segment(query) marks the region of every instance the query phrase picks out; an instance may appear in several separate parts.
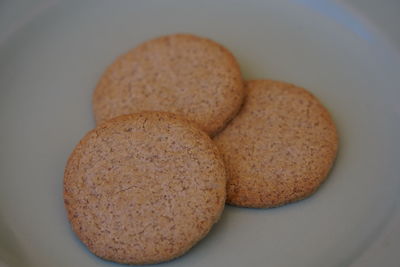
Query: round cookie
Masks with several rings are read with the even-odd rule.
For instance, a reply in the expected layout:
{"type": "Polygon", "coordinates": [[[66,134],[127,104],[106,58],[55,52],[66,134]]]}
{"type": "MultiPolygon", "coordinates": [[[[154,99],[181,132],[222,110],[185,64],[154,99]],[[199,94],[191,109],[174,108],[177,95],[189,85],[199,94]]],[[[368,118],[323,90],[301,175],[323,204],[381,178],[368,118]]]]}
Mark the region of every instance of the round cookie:
{"type": "Polygon", "coordinates": [[[338,146],[338,138],[335,125],[328,112],[318,100],[318,99],[304,89],[288,83],[266,80],[257,80],[246,82],[245,87],[247,95],[243,108],[239,113],[222,132],[217,135],[214,139],[224,158],[228,174],[227,191],[227,203],[238,206],[259,208],[279,206],[305,198],[313,193],[325,179],[334,161],[338,146]]]}
{"type": "Polygon", "coordinates": [[[226,192],[226,174],[222,158],[212,140],[202,131],[195,126],[173,114],[158,112],[144,112],[135,114],[119,116],[103,124],[86,134],[74,150],[67,163],[64,178],[64,202],[72,228],[83,243],[96,255],[106,260],[128,264],[151,264],[170,260],[183,254],[208,233],[213,224],[217,222],[224,208],[226,192]]]}
{"type": "Polygon", "coordinates": [[[93,109],[96,121],[98,123],[123,114],[128,114],[145,110],[167,111],[181,115],[197,124],[203,130],[211,135],[215,135],[239,110],[244,96],[243,83],[239,66],[234,57],[226,48],[211,40],[188,34],[177,34],[160,37],[143,43],[132,50],[116,59],[114,63],[108,67],[98,83],[93,95],[93,109]]]}

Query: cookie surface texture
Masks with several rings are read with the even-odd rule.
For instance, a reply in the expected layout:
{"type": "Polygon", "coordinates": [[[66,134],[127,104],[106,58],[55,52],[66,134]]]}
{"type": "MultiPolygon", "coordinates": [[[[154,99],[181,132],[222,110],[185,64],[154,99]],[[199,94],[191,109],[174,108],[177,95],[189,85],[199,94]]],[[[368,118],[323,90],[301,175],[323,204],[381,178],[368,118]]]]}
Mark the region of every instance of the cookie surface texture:
{"type": "Polygon", "coordinates": [[[274,207],[279,206],[305,198],[313,193],[326,178],[336,156],[338,141],[337,131],[329,113],[319,101],[310,93],[304,89],[288,83],[266,80],[248,81],[245,86],[247,96],[243,107],[239,113],[223,131],[217,135],[214,139],[224,158],[228,173],[227,192],[227,203],[238,206],[259,208],[274,207]]]}
{"type": "Polygon", "coordinates": [[[100,125],[85,136],[76,147],[68,160],[64,177],[64,200],[69,220],[74,231],[91,252],[105,260],[128,264],[147,264],[167,261],[182,255],[207,234],[213,225],[219,219],[224,207],[226,192],[226,174],[221,155],[208,135],[192,124],[172,114],[157,112],[143,112],[135,114],[119,116],[100,125]]]}
{"type": "Polygon", "coordinates": [[[93,98],[93,109],[96,121],[98,123],[123,114],[127,114],[147,110],[172,112],[183,116],[196,124],[210,135],[215,135],[236,114],[240,107],[244,96],[243,83],[239,66],[234,57],[227,49],[212,40],[188,34],[175,34],[161,37],[145,42],[120,57],[106,69],[94,91],[93,98]]]}

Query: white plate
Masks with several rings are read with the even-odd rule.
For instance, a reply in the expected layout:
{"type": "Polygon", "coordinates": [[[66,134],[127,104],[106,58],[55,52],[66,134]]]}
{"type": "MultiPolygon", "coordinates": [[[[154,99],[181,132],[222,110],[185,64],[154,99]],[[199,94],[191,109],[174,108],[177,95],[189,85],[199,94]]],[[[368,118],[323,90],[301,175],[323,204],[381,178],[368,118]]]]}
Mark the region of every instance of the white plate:
{"type": "MultiPolygon", "coordinates": [[[[58,2],[47,0],[24,1],[18,0],[0,4],[0,198],[0,266],[118,266],[99,259],[88,252],[71,231],[67,221],[62,199],[62,182],[64,165],[69,154],[84,133],[94,126],[91,111],[91,93],[101,72],[115,57],[148,38],[175,32],[188,32],[206,36],[220,42],[232,50],[239,60],[246,78],[269,78],[285,80],[308,88],[318,96],[331,112],[339,128],[341,141],[338,159],[329,179],[312,198],[280,208],[260,210],[227,207],[221,220],[208,236],[184,256],[161,266],[236,266],[311,267],[348,266],[354,261],[371,267],[368,255],[358,259],[361,254],[378,237],[392,217],[399,213],[394,211],[399,202],[400,182],[399,140],[400,134],[400,57],[398,51],[400,34],[389,36],[395,27],[386,30],[374,22],[374,4],[382,1],[349,1],[353,6],[332,1],[302,0],[296,1],[226,0],[186,1],[182,0],[112,1],[103,0],[58,2]]],[[[386,267],[398,266],[397,255],[380,252],[381,259],[375,263],[386,267]]],[[[382,16],[400,13],[399,2],[387,0],[382,16]]],[[[388,243],[388,252],[400,244],[388,243]]]]}

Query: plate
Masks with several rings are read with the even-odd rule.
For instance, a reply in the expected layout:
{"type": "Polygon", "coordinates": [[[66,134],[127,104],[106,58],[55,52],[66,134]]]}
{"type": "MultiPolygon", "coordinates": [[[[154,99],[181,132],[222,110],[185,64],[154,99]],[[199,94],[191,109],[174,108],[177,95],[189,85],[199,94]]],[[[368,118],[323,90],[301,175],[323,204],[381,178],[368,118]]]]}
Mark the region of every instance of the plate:
{"type": "Polygon", "coordinates": [[[94,126],[90,103],[93,88],[104,69],[115,57],[147,39],[170,33],[187,32],[209,37],[225,45],[237,56],[246,79],[269,78],[295,83],[311,90],[331,111],[340,133],[340,148],[338,158],[329,178],[315,195],[301,202],[274,209],[250,209],[227,207],[220,222],[213,228],[210,234],[183,257],[159,266],[232,266],[317,267],[369,265],[368,255],[384,255],[377,264],[385,266],[399,266],[394,253],[396,245],[381,237],[398,213],[400,186],[399,142],[400,132],[400,76],[399,33],[393,34],[395,27],[382,27],[400,8],[399,2],[386,0],[385,13],[373,8],[382,1],[362,1],[252,0],[221,0],[189,1],[179,0],[115,1],[97,0],[89,1],[19,0],[0,3],[0,145],[0,266],[118,266],[95,257],[83,246],[70,229],[63,206],[62,193],[63,170],[68,156],[81,137],[94,126]],[[381,254],[384,248],[393,254],[381,254]],[[380,240],[386,245],[373,245],[380,240]]]}

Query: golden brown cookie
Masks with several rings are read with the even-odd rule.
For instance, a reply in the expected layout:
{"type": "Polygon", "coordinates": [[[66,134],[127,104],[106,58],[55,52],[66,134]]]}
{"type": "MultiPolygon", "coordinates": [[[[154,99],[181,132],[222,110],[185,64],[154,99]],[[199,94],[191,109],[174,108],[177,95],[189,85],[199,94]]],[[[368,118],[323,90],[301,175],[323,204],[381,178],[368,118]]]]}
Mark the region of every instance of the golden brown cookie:
{"type": "Polygon", "coordinates": [[[242,103],[244,92],[240,69],[234,57],[226,48],[211,40],[188,34],[176,34],[161,37],[145,42],[132,50],[116,59],[114,63],[110,65],[102,76],[94,92],[93,99],[93,109],[95,118],[98,123],[122,114],[128,114],[145,110],[165,111],[179,114],[196,123],[203,130],[211,135],[216,134],[238,111],[242,103]]]}
{"type": "Polygon", "coordinates": [[[338,138],[335,125],[327,111],[315,96],[304,89],[288,83],[266,80],[258,80],[245,83],[245,88],[247,95],[243,108],[225,129],[214,138],[216,143],[223,155],[228,172],[227,195],[227,203],[239,206],[260,208],[278,206],[305,198],[313,193],[325,179],[334,161],[338,145],[338,138]]]}
{"type": "Polygon", "coordinates": [[[183,254],[208,233],[213,224],[217,222],[224,207],[226,191],[226,174],[222,159],[214,143],[206,134],[190,123],[172,114],[160,112],[143,112],[135,114],[120,116],[104,123],[88,133],[76,147],[69,159],[65,170],[64,181],[64,195],[65,205],[73,230],[90,251],[103,259],[128,264],[147,264],[168,261],[183,254]]]}

